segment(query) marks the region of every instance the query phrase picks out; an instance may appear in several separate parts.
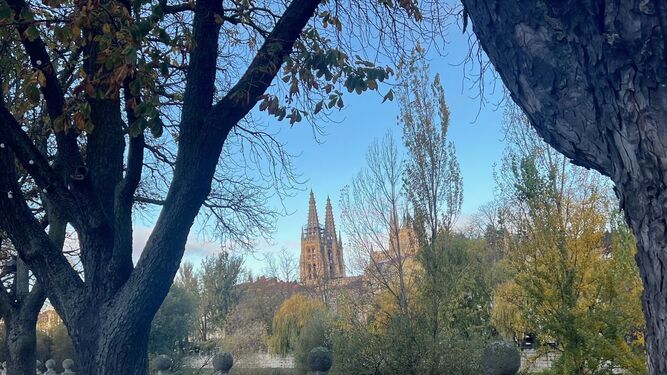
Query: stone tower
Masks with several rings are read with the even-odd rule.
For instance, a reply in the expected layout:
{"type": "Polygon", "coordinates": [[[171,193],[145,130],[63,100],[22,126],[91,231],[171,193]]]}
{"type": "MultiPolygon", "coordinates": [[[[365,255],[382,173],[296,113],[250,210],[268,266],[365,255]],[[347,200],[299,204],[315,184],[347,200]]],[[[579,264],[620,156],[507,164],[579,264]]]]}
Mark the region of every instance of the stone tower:
{"type": "Polygon", "coordinates": [[[328,281],[330,279],[337,278],[345,276],[345,271],[343,257],[343,248],[340,236],[336,231],[332,207],[328,197],[325,212],[325,224],[323,228],[320,225],[314,195],[311,190],[310,197],[307,225],[302,229],[301,238],[300,275],[302,284],[315,284],[328,281]]]}
{"type": "Polygon", "coordinates": [[[340,234],[336,232],[334,217],[330,199],[327,195],[327,199],[325,211],[325,218],[324,237],[325,245],[329,259],[330,273],[333,277],[344,277],[345,275],[342,247],[342,243],[340,238],[340,234]]]}

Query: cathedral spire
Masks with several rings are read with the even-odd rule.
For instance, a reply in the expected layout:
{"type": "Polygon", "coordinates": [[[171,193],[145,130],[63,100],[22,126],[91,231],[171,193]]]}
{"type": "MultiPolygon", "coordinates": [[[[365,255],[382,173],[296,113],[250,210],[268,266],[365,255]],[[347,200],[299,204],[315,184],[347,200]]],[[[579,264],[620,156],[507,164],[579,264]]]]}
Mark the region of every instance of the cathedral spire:
{"type": "Polygon", "coordinates": [[[316,206],[315,199],[312,189],[310,192],[309,210],[308,215],[308,222],[307,226],[306,231],[308,235],[314,234],[315,232],[319,233],[319,221],[316,206]]]}
{"type": "Polygon", "coordinates": [[[333,212],[330,200],[330,199],[327,195],[327,199],[325,211],[325,232],[329,234],[335,239],[336,235],[336,232],[333,212]]]}

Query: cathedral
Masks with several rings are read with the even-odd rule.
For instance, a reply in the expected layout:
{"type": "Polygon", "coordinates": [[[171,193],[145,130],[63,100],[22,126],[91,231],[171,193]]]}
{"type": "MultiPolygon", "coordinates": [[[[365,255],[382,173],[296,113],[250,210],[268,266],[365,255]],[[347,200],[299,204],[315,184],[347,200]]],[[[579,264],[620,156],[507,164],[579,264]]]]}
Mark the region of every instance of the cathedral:
{"type": "Polygon", "coordinates": [[[325,211],[325,220],[324,227],[320,226],[313,192],[311,190],[310,197],[307,225],[302,229],[301,238],[300,273],[301,283],[307,285],[313,285],[345,277],[345,270],[343,256],[343,247],[341,238],[339,233],[337,234],[334,221],[334,216],[330,200],[327,196],[325,211]]]}

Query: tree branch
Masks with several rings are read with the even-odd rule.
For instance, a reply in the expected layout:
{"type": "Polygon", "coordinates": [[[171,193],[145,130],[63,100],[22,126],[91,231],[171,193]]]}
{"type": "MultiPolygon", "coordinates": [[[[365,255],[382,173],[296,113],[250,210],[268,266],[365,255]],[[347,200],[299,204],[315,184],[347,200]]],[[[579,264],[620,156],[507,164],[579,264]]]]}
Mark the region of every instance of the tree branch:
{"type": "MultiPolygon", "coordinates": [[[[125,175],[116,189],[115,196],[115,210],[114,246],[112,259],[108,267],[107,277],[111,279],[115,289],[127,280],[133,268],[132,257],[132,211],[134,194],[140,184],[143,166],[145,141],[143,132],[135,136],[130,136],[125,175]]],[[[138,105],[141,99],[133,95],[130,89],[131,78],[126,78],[123,84],[123,90],[125,101],[125,110],[128,123],[131,124],[138,119],[133,110],[132,103],[138,105]]]]}
{"type": "MultiPolygon", "coordinates": [[[[18,24],[17,29],[22,43],[30,59],[31,64],[33,68],[42,72],[46,80],[46,84],[40,87],[47,105],[47,111],[52,122],[64,114],[64,97],[62,88],[43,40],[39,37],[33,39],[28,36],[26,32],[31,25],[29,22],[22,21],[20,17],[23,12],[33,14],[27,3],[23,0],[8,0],[8,3],[15,13],[15,19],[18,24]]],[[[56,139],[58,146],[58,156],[63,167],[67,170],[68,174],[72,174],[77,167],[83,164],[76,140],[77,133],[71,129],[72,131],[56,133],[56,139]]]]}
{"type": "Polygon", "coordinates": [[[65,314],[73,314],[74,300],[79,298],[83,289],[83,283],[62,253],[43,230],[40,224],[32,214],[21,192],[17,179],[13,154],[9,148],[0,149],[0,165],[5,167],[4,173],[0,174],[0,192],[12,191],[11,197],[6,193],[0,195],[0,212],[6,213],[0,216],[0,226],[7,232],[20,256],[39,277],[48,290],[51,301],[58,310],[65,314]]]}
{"type": "Polygon", "coordinates": [[[46,298],[46,292],[39,281],[36,281],[31,291],[24,300],[20,310],[31,312],[34,313],[39,311],[44,303],[46,298]]]}
{"type": "Polygon", "coordinates": [[[192,11],[195,9],[194,8],[191,2],[172,5],[168,5],[166,1],[159,1],[162,6],[165,14],[174,14],[183,12],[188,11],[192,11]]]}
{"type": "Polygon", "coordinates": [[[249,112],[270,85],[284,61],[285,57],[291,53],[293,45],[320,2],[316,0],[294,0],[287,9],[265,41],[243,76],[227,95],[216,104],[207,117],[205,123],[210,124],[217,129],[223,130],[234,125],[249,112]]]}
{"type": "Polygon", "coordinates": [[[188,234],[195,217],[209,193],[215,169],[224,143],[230,131],[253,107],[272,81],[296,40],[319,4],[320,0],[294,0],[288,7],[242,77],[229,93],[209,111],[213,94],[217,53],[217,33],[219,26],[215,23],[214,12],[219,6],[210,1],[204,0],[198,2],[195,10],[194,45],[188,70],[188,84],[186,88],[181,125],[181,135],[173,180],[165,204],[154,229],[130,278],[123,288],[117,303],[133,306],[142,305],[143,309],[131,308],[124,310],[128,314],[140,314],[141,318],[135,321],[145,325],[158,308],[180,264],[188,234]]]}
{"type": "MultiPolygon", "coordinates": [[[[20,125],[5,106],[3,98],[0,95],[0,140],[0,144],[11,149],[26,170],[34,179],[38,187],[47,195],[54,205],[64,214],[73,212],[75,209],[73,204],[74,200],[70,191],[65,187],[60,178],[51,167],[46,159],[32,142],[26,133],[22,130],[20,125]]],[[[72,219],[74,224],[78,224],[74,216],[72,219]]],[[[15,161],[11,159],[12,165],[15,161]]]]}

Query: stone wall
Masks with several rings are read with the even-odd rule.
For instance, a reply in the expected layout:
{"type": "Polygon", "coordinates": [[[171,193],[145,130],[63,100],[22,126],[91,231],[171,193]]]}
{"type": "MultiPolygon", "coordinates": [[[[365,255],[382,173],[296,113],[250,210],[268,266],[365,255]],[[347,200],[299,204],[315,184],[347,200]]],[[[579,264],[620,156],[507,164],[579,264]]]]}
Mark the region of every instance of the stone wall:
{"type": "MultiPolygon", "coordinates": [[[[263,353],[259,353],[255,354],[241,355],[235,356],[234,363],[235,361],[234,367],[243,368],[281,368],[290,369],[295,367],[294,358],[293,356],[281,356],[263,353]]],[[[186,361],[187,367],[194,368],[212,368],[211,360],[211,356],[199,355],[190,357],[186,361]]]]}

